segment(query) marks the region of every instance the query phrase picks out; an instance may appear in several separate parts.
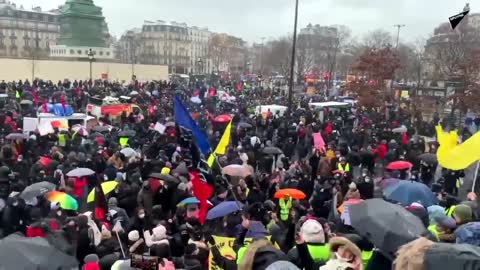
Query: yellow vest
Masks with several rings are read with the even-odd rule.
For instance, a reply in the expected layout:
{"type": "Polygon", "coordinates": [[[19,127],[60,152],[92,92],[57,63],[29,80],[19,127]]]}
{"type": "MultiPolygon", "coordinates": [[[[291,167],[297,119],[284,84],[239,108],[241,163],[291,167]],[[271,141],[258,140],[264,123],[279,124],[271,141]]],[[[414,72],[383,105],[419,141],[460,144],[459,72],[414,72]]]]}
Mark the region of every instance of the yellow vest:
{"type": "Polygon", "coordinates": [[[66,139],[65,134],[58,134],[58,143],[60,147],[65,147],[66,145],[66,139]]]}
{"type": "Polygon", "coordinates": [[[237,255],[236,262],[238,266],[240,264],[247,249],[247,246],[243,246],[238,250],[237,255]]]}
{"type": "Polygon", "coordinates": [[[123,138],[119,138],[119,143],[122,148],[128,145],[128,142],[129,138],[121,137],[123,138]]]}
{"type": "Polygon", "coordinates": [[[19,99],[20,99],[21,96],[19,91],[17,89],[16,92],[16,98],[19,99]]]}
{"type": "Polygon", "coordinates": [[[341,166],[343,165],[340,163],[338,163],[337,168],[338,170],[343,172],[346,173],[350,172],[350,167],[348,163],[345,164],[345,168],[341,166]]]}
{"type": "Polygon", "coordinates": [[[363,267],[365,270],[370,260],[373,255],[373,250],[369,251],[363,251],[363,249],[361,255],[362,259],[361,257],[362,261],[363,267]]]}
{"type": "Polygon", "coordinates": [[[330,254],[329,246],[328,244],[322,245],[313,245],[307,244],[308,250],[310,255],[314,262],[324,261],[325,262],[329,260],[330,254]]]}
{"type": "Polygon", "coordinates": [[[455,210],[456,206],[454,205],[452,206],[447,209],[446,208],[445,214],[450,217],[453,217],[453,214],[455,210]]]}
{"type": "Polygon", "coordinates": [[[437,230],[435,223],[434,225],[430,225],[428,228],[429,231],[434,235],[438,242],[439,238],[439,234],[437,230]]]}

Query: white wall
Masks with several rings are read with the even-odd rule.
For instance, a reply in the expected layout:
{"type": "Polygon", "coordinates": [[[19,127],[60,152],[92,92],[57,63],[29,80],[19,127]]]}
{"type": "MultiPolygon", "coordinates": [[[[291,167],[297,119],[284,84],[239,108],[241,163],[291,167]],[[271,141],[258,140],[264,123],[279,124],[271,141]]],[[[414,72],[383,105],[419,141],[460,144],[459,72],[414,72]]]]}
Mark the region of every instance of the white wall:
{"type": "MultiPolygon", "coordinates": [[[[89,79],[90,73],[89,62],[71,61],[39,60],[32,61],[31,59],[9,59],[5,58],[0,60],[0,80],[10,81],[17,80],[31,80],[32,76],[32,65],[34,72],[36,78],[40,78],[44,80],[51,80],[55,82],[67,78],[72,81],[89,79]]],[[[103,73],[108,74],[109,80],[131,80],[132,68],[131,64],[127,64],[100,62],[94,62],[92,65],[92,77],[100,80],[103,73]]],[[[145,65],[135,64],[134,68],[134,72],[138,80],[142,81],[151,80],[168,80],[168,66],[164,65],[145,65]]]]}

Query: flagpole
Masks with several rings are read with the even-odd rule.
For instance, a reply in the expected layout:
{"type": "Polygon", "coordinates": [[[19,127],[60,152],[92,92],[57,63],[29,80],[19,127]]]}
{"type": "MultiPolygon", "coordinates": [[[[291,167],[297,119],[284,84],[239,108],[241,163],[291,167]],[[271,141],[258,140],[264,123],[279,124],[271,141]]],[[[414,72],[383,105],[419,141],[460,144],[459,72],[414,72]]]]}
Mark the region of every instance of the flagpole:
{"type": "Polygon", "coordinates": [[[222,179],[224,183],[227,187],[227,189],[231,191],[235,201],[236,201],[239,206],[240,206],[240,202],[237,197],[234,191],[233,190],[233,185],[227,181],[225,176],[222,171],[223,171],[223,167],[222,166],[219,162],[217,158],[215,158],[215,161],[217,165],[220,169],[222,177],[222,179]]]}
{"type": "Polygon", "coordinates": [[[477,180],[478,172],[480,164],[480,160],[478,161],[477,162],[476,169],[474,173],[474,176],[472,188],[472,192],[475,192],[476,180],[477,180]]]}

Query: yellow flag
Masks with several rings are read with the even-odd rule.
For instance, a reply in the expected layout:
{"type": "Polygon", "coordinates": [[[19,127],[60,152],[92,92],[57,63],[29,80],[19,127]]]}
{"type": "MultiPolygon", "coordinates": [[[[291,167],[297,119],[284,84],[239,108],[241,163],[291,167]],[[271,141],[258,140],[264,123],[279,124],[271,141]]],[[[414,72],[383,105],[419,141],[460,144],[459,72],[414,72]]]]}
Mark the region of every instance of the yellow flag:
{"type": "Polygon", "coordinates": [[[228,146],[230,141],[230,137],[232,125],[232,121],[230,121],[225,130],[214,152],[210,154],[209,158],[208,158],[207,162],[210,167],[212,167],[216,157],[216,153],[218,155],[225,155],[226,149],[228,146]]]}
{"type": "Polygon", "coordinates": [[[208,160],[207,161],[209,167],[212,168],[213,165],[215,161],[216,157],[215,153],[211,153],[209,156],[208,160]]]}
{"type": "Polygon", "coordinates": [[[225,130],[215,150],[215,154],[220,155],[224,155],[226,151],[227,146],[228,146],[230,141],[230,137],[232,125],[232,121],[230,121],[225,130]]]}
{"type": "Polygon", "coordinates": [[[457,140],[458,136],[457,131],[452,131],[449,133],[444,132],[440,126],[436,126],[437,134],[437,138],[440,145],[437,152],[437,156],[438,162],[443,168],[447,168],[453,170],[460,170],[466,168],[476,161],[480,160],[480,152],[477,150],[480,149],[480,131],[461,144],[457,146],[457,140]]]}

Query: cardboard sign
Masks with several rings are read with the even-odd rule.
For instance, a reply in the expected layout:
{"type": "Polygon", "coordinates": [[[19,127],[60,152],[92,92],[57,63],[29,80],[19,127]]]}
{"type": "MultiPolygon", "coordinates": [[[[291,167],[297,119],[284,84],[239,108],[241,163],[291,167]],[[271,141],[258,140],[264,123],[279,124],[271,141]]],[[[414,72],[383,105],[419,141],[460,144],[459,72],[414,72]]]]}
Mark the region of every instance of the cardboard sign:
{"type": "MultiPolygon", "coordinates": [[[[233,248],[235,238],[231,237],[225,237],[212,235],[215,241],[215,245],[218,249],[221,255],[227,259],[236,261],[236,254],[233,248]]],[[[210,251],[209,260],[209,270],[223,270],[223,269],[216,265],[214,261],[213,260],[213,256],[211,252],[210,251]]],[[[245,238],[244,242],[245,246],[252,242],[252,238],[245,238]]],[[[279,248],[277,244],[273,245],[277,248],[279,248]]],[[[268,236],[267,239],[270,240],[271,236],[268,236]]],[[[209,248],[213,246],[209,244],[209,248]]]]}
{"type": "Polygon", "coordinates": [[[132,254],[131,257],[131,267],[140,269],[145,270],[158,270],[159,262],[159,258],[155,256],[148,256],[132,254]]]}
{"type": "Polygon", "coordinates": [[[320,151],[324,151],[325,149],[325,143],[323,138],[320,133],[315,133],[311,136],[313,136],[314,145],[315,149],[318,149],[320,151]]]}

